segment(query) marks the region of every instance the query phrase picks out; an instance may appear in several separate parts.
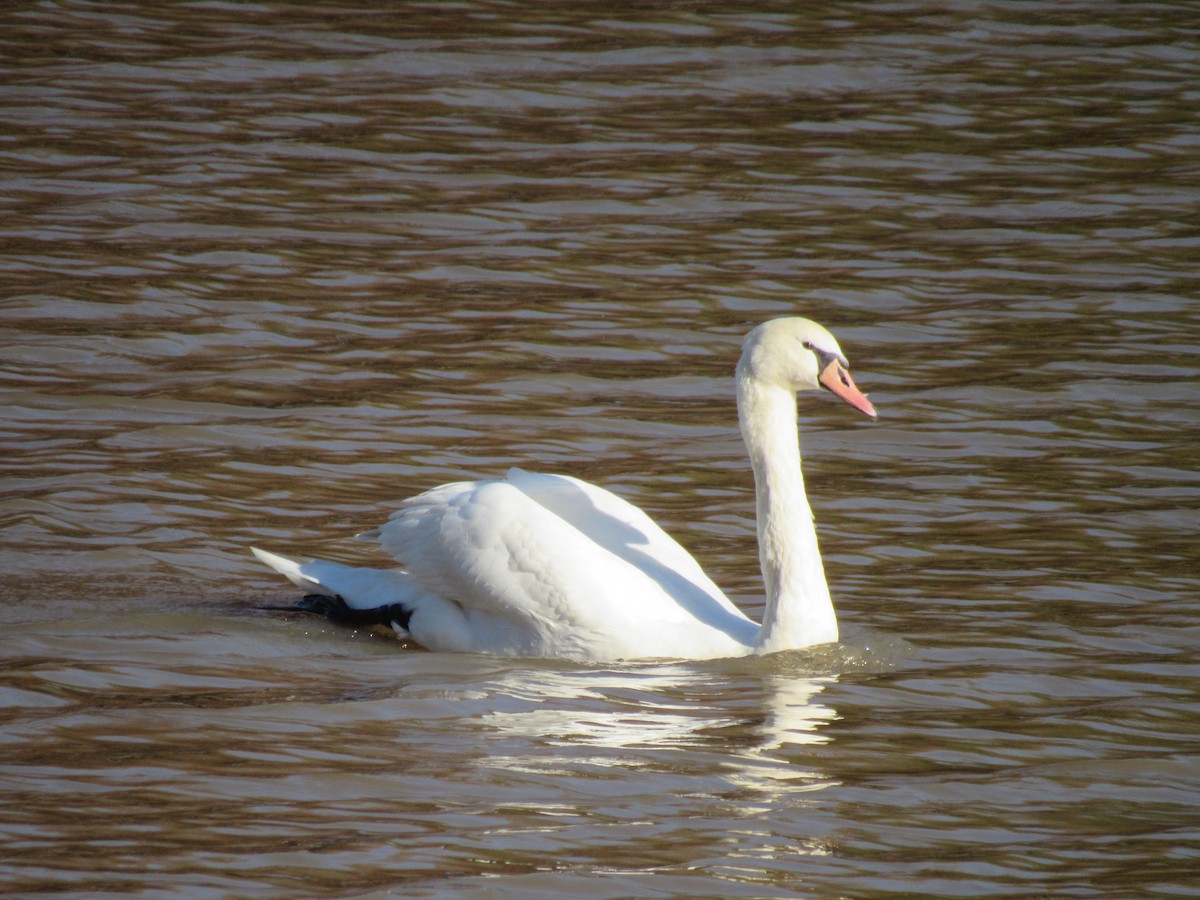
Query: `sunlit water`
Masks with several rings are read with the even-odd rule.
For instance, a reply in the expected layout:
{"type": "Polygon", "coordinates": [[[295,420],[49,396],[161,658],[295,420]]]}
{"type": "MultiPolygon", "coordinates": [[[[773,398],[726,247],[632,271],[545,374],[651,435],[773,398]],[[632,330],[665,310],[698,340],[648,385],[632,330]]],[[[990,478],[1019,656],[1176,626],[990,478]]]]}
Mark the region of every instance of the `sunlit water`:
{"type": "Polygon", "coordinates": [[[3,416],[0,883],[4,890],[126,895],[596,897],[1142,896],[1200,891],[1197,398],[1200,10],[1190,2],[1154,4],[483,4],[12,4],[0,10],[0,162],[3,416]],[[294,598],[244,547],[380,563],[352,534],[381,521],[397,499],[450,479],[520,466],[583,476],[636,501],[679,538],[753,615],[761,612],[750,475],[736,431],[731,375],[741,335],[767,317],[806,314],[832,328],[882,415],[875,425],[822,396],[802,398],[804,462],[845,639],[839,646],[757,660],[593,667],[422,653],[377,636],[256,610],[294,598]]]}

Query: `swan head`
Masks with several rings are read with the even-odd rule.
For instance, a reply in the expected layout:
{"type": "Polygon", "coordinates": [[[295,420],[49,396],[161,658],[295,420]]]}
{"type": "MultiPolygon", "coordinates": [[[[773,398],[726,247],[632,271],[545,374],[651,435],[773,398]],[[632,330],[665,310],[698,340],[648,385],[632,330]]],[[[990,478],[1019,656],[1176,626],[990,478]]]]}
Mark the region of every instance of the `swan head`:
{"type": "Polygon", "coordinates": [[[849,365],[836,340],[828,330],[813,321],[796,316],[768,321],[752,330],[744,341],[742,357],[738,364],[738,379],[746,377],[767,385],[781,387],[793,392],[826,389],[866,415],[875,418],[877,414],[869,399],[856,387],[848,371],[849,365]]]}

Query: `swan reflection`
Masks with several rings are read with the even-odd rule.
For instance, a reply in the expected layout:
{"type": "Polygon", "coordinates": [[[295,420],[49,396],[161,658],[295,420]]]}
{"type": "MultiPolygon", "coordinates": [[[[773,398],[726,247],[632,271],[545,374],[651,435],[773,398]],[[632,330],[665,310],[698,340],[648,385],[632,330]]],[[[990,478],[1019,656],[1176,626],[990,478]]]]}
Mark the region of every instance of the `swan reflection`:
{"type": "Polygon", "coordinates": [[[828,742],[821,727],[837,718],[836,710],[816,699],[837,676],[803,676],[699,671],[682,665],[609,671],[513,671],[509,708],[490,710],[478,719],[480,725],[511,741],[496,742],[498,752],[479,762],[485,767],[545,775],[583,765],[627,769],[643,767],[661,769],[683,764],[693,771],[699,763],[731,787],[774,795],[782,792],[819,789],[834,783],[818,771],[797,765],[792,748],[828,742]]]}

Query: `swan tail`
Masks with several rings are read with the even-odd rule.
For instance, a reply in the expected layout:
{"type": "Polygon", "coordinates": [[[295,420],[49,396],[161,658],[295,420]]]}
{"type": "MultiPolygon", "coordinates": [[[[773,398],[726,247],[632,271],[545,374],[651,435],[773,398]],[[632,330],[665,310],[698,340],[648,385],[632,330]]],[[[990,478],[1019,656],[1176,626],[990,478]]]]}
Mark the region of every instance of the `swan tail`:
{"type": "Polygon", "coordinates": [[[409,637],[408,624],[414,610],[413,604],[404,602],[411,590],[405,574],[399,571],[356,568],[318,560],[303,563],[251,546],[251,551],[257,559],[286,578],[307,594],[292,609],[323,615],[335,623],[359,627],[381,625],[392,628],[402,637],[409,637]]]}
{"type": "Polygon", "coordinates": [[[305,574],[302,570],[302,564],[282,556],[250,546],[251,553],[261,562],[284,576],[296,586],[314,595],[335,596],[336,592],[324,585],[317,579],[310,574],[305,574]]]}

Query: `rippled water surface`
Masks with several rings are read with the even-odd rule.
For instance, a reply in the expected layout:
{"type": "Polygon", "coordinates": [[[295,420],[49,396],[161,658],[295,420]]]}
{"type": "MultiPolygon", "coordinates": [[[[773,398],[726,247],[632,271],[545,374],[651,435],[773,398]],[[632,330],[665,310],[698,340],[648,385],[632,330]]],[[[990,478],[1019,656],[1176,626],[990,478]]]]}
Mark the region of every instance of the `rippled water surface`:
{"type": "Polygon", "coordinates": [[[606,897],[1140,896],[1200,891],[1198,342],[1200,10],[1194,3],[330,4],[9,2],[0,11],[0,376],[3,388],[0,887],[8,892],[221,896],[606,897]],[[741,336],[759,321],[797,312],[833,329],[882,415],[874,424],[822,396],[801,398],[805,465],[844,634],[842,645],[754,660],[593,667],[424,653],[383,637],[256,609],[295,596],[247,555],[246,545],[379,564],[353,533],[380,522],[396,500],[447,480],[520,466],[584,476],[645,507],[755,616],[761,611],[750,475],[736,430],[731,375],[741,336]]]}

